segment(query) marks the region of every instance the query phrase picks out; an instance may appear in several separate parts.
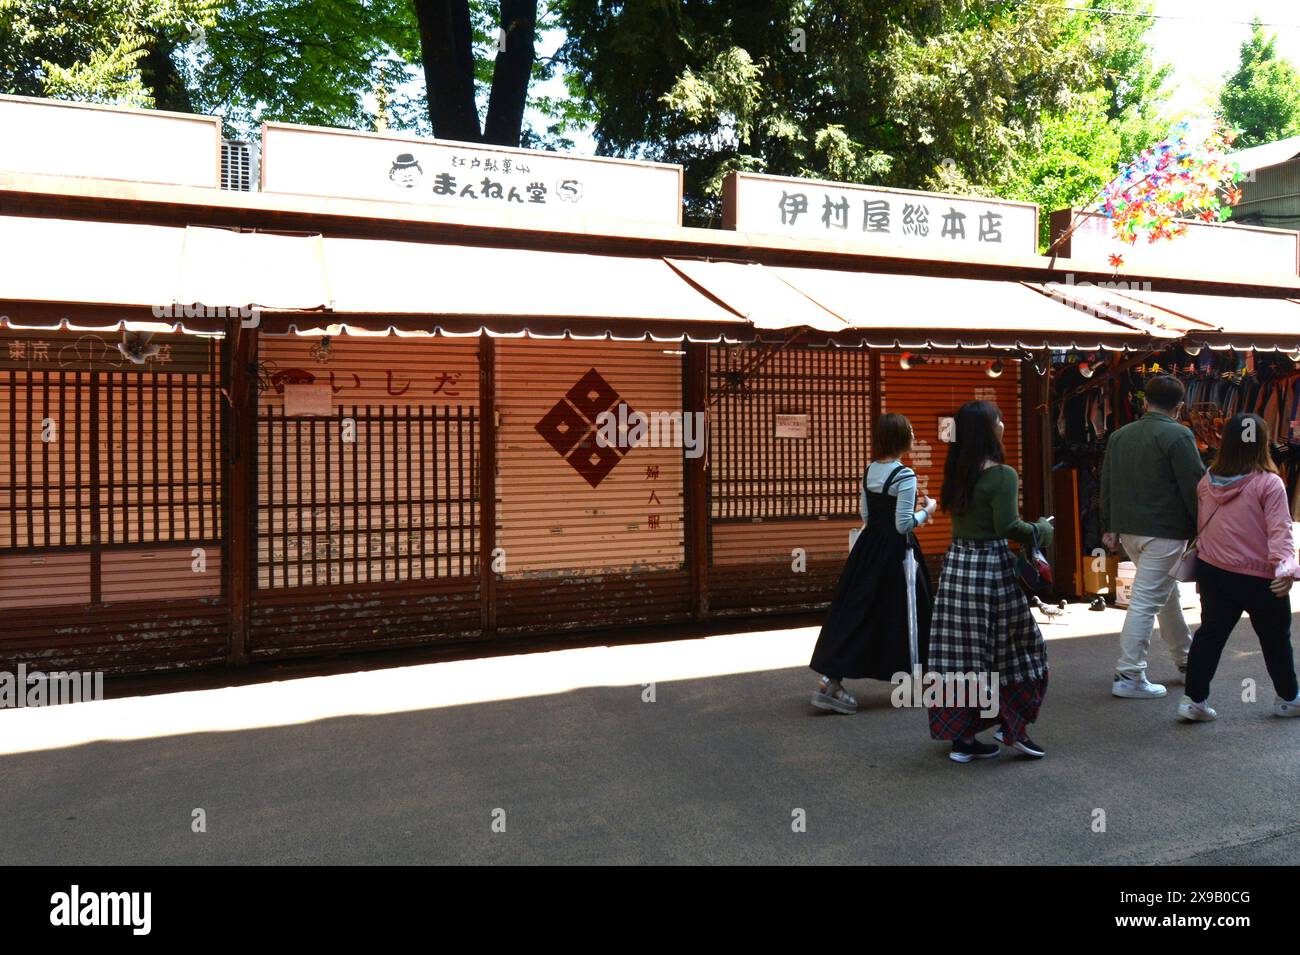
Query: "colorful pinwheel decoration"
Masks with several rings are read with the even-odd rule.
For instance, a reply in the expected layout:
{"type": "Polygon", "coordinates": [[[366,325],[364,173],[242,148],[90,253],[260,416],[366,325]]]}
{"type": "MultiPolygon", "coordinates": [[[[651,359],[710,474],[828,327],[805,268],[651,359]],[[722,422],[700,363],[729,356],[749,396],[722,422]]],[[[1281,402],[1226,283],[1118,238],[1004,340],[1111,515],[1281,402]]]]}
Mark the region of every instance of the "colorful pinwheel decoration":
{"type": "MultiPolygon", "coordinates": [[[[1101,190],[1096,198],[1077,213],[1072,226],[1052,243],[1052,253],[1074,232],[1087,214],[1101,214],[1110,220],[1117,239],[1131,245],[1143,236],[1150,243],[1183,235],[1192,221],[1219,222],[1229,219],[1232,207],[1241,200],[1242,192],[1237,185],[1243,175],[1227,152],[1236,134],[1216,124],[1203,138],[1195,137],[1188,122],[1177,124],[1166,139],[1144,150],[1101,190]]],[[[1111,255],[1111,266],[1122,265],[1123,257],[1111,255]]]]}

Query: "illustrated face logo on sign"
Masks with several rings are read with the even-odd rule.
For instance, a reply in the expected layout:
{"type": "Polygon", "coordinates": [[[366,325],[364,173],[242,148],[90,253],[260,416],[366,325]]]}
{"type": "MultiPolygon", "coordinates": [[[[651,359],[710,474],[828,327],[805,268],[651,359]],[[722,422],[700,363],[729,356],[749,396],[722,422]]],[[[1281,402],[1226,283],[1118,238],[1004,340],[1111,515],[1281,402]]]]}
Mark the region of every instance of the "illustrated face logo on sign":
{"type": "Polygon", "coordinates": [[[423,173],[422,167],[411,153],[403,153],[396,156],[388,173],[389,179],[404,188],[414,188],[418,185],[423,173]]]}
{"type": "MultiPolygon", "coordinates": [[[[621,402],[621,396],[593,367],[569,390],[535,426],[535,431],[595,489],[622,459],[630,448],[604,445],[597,441],[597,418],[621,402]]],[[[633,413],[629,407],[628,417],[633,413]]]]}

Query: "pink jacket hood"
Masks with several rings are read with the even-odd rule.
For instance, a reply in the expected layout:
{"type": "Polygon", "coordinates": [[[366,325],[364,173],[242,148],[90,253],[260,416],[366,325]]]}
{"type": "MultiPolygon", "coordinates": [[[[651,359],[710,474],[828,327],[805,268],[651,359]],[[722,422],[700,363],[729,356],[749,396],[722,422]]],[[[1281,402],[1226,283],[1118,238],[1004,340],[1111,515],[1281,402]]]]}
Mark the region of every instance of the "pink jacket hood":
{"type": "Polygon", "coordinates": [[[1201,559],[1221,569],[1263,578],[1290,577],[1300,578],[1300,569],[1285,486],[1276,474],[1258,472],[1241,477],[1224,479],[1207,473],[1198,486],[1199,518],[1198,552],[1201,559]]]}

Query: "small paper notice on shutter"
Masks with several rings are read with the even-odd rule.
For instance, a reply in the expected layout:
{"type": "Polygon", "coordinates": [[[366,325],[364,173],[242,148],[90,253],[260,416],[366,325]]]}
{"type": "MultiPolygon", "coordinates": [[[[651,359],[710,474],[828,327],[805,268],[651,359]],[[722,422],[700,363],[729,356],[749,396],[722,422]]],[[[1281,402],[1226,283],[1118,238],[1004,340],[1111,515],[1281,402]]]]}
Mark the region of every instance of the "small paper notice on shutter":
{"type": "Polygon", "coordinates": [[[284,415],[289,416],[318,415],[333,415],[332,398],[332,387],[328,384],[288,384],[284,384],[284,415]]]}
{"type": "Polygon", "coordinates": [[[775,437],[780,438],[807,438],[809,434],[809,414],[776,414],[775,437]]]}

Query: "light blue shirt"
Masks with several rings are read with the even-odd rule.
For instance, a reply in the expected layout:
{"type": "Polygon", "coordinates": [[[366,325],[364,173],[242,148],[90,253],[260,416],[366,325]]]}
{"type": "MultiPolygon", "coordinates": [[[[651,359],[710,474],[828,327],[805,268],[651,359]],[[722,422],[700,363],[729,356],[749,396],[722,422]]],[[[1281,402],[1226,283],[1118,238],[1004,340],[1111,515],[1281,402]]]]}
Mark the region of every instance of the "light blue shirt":
{"type": "MultiPolygon", "coordinates": [[[[930,515],[924,510],[917,510],[916,503],[918,485],[916,475],[910,468],[903,466],[902,470],[889,488],[889,495],[897,498],[895,513],[895,528],[901,534],[906,534],[928,521],[930,515]]],[[[860,512],[865,528],[868,518],[866,490],[876,493],[880,493],[889,477],[899,466],[898,462],[872,462],[867,469],[865,488],[860,494],[860,512]]]]}

